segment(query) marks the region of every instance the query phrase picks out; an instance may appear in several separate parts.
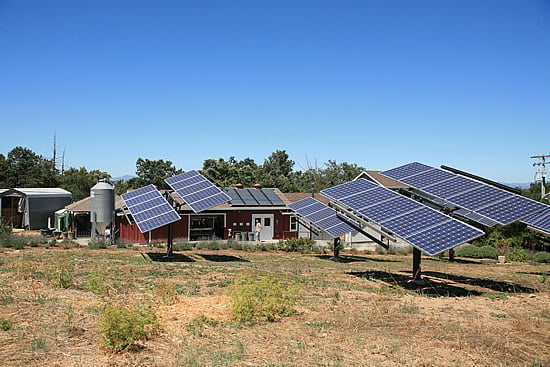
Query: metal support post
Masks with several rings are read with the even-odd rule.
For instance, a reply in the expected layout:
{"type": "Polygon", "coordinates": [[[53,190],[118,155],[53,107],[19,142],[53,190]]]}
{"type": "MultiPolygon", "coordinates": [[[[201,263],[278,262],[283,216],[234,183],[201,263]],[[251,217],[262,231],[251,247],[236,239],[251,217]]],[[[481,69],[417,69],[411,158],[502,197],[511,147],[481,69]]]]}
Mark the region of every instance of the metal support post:
{"type": "Polygon", "coordinates": [[[414,249],[413,247],[413,280],[421,280],[421,251],[415,247],[414,249]]]}

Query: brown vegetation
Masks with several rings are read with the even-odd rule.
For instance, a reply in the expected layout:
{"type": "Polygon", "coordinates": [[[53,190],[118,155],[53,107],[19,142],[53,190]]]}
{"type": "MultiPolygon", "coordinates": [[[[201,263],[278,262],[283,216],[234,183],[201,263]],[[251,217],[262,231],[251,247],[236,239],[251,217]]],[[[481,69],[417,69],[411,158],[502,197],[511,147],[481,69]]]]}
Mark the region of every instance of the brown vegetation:
{"type": "Polygon", "coordinates": [[[426,283],[409,283],[412,255],[344,254],[344,263],[334,263],[327,256],[272,252],[193,250],[178,253],[173,262],[151,260],[161,258],[162,249],[120,249],[92,250],[85,248],[66,249],[37,247],[22,250],[0,249],[0,322],[0,359],[3,366],[387,366],[546,366],[550,364],[550,288],[547,278],[550,274],[550,264],[539,265],[520,263],[497,265],[495,261],[461,261],[450,263],[443,259],[424,257],[423,266],[426,283]],[[227,291],[235,279],[244,273],[273,273],[301,287],[296,313],[273,322],[239,323],[231,316],[227,291]],[[99,322],[104,306],[113,304],[130,305],[146,304],[153,306],[160,318],[160,330],[119,353],[112,353],[102,345],[99,322]],[[68,262],[72,264],[72,286],[63,289],[47,279],[53,268],[68,262]]]}

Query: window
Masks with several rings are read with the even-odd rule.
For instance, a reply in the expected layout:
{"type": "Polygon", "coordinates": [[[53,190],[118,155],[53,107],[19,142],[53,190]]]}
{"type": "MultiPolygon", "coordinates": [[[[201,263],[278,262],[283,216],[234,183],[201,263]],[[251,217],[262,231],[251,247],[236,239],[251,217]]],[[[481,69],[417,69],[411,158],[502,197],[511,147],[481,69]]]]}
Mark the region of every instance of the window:
{"type": "Polygon", "coordinates": [[[298,218],[294,216],[291,216],[290,219],[290,231],[297,231],[298,229],[298,218]]]}
{"type": "Polygon", "coordinates": [[[271,226],[271,218],[266,218],[268,217],[264,218],[264,226],[268,227],[271,226]]]}

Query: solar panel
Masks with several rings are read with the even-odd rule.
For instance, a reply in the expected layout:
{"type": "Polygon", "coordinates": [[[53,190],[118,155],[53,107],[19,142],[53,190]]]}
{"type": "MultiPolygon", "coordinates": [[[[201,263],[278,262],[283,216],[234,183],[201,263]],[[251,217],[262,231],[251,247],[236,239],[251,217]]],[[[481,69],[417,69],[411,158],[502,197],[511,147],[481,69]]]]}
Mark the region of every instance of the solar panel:
{"type": "Polygon", "coordinates": [[[149,185],[121,195],[127,207],[135,221],[141,233],[143,233],[176,221],[180,219],[179,215],[174,209],[161,195],[154,185],[149,185]]]}
{"type": "Polygon", "coordinates": [[[277,195],[273,189],[263,189],[263,191],[264,193],[271,202],[273,206],[284,206],[286,205],[284,201],[277,195]]]}
{"type": "Polygon", "coordinates": [[[416,189],[440,199],[439,202],[451,207],[455,206],[468,212],[458,214],[485,225],[492,225],[497,224],[506,225],[522,219],[530,215],[544,210],[547,206],[543,204],[476,180],[415,162],[380,173],[385,176],[396,180],[416,189]]]}
{"type": "Polygon", "coordinates": [[[253,197],[258,203],[261,206],[270,206],[272,205],[270,200],[263,194],[263,190],[259,189],[252,189],[250,190],[249,190],[253,197]]]}
{"type": "Polygon", "coordinates": [[[456,214],[462,217],[472,220],[476,222],[484,225],[488,227],[492,227],[499,223],[492,220],[474,212],[464,209],[458,209],[453,212],[453,214],[456,214]]]}
{"type": "MultiPolygon", "coordinates": [[[[482,231],[452,218],[411,199],[386,188],[373,184],[375,187],[356,181],[368,181],[362,178],[354,181],[321,191],[323,195],[334,201],[340,206],[353,210],[352,215],[374,222],[381,226],[386,232],[390,232],[402,238],[414,246],[430,255],[434,255],[461,244],[472,240],[483,235],[482,231]],[[366,207],[361,207],[365,203],[373,203],[366,207]],[[349,200],[352,196],[355,200],[349,200]],[[371,187],[365,190],[367,186],[371,187]]],[[[394,171],[394,175],[402,175],[406,172],[411,172],[416,169],[425,171],[427,166],[418,164],[399,171],[394,171]]]]}
{"type": "Polygon", "coordinates": [[[335,210],[315,199],[311,197],[309,197],[290,204],[287,206],[296,213],[310,221],[314,225],[329,234],[335,238],[352,231],[353,228],[338,218],[335,210]]]}
{"type": "Polygon", "coordinates": [[[531,216],[521,221],[528,225],[542,231],[550,235],[550,208],[542,212],[531,216]]]}
{"type": "Polygon", "coordinates": [[[165,180],[167,183],[189,206],[196,213],[203,211],[231,200],[230,196],[215,186],[197,171],[192,170],[172,177],[165,180]]]}

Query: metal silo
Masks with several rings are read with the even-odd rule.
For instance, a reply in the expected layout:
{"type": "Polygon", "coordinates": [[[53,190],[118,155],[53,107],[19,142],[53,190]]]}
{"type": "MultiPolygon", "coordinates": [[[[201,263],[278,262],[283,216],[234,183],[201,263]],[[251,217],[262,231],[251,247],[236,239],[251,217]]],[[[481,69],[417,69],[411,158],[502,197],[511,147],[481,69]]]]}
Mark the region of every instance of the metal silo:
{"type": "Polygon", "coordinates": [[[114,216],[115,194],[114,186],[106,180],[102,178],[96,185],[91,188],[91,211],[90,219],[92,223],[92,238],[96,238],[98,236],[104,236],[107,228],[111,236],[113,232],[114,216]]]}

